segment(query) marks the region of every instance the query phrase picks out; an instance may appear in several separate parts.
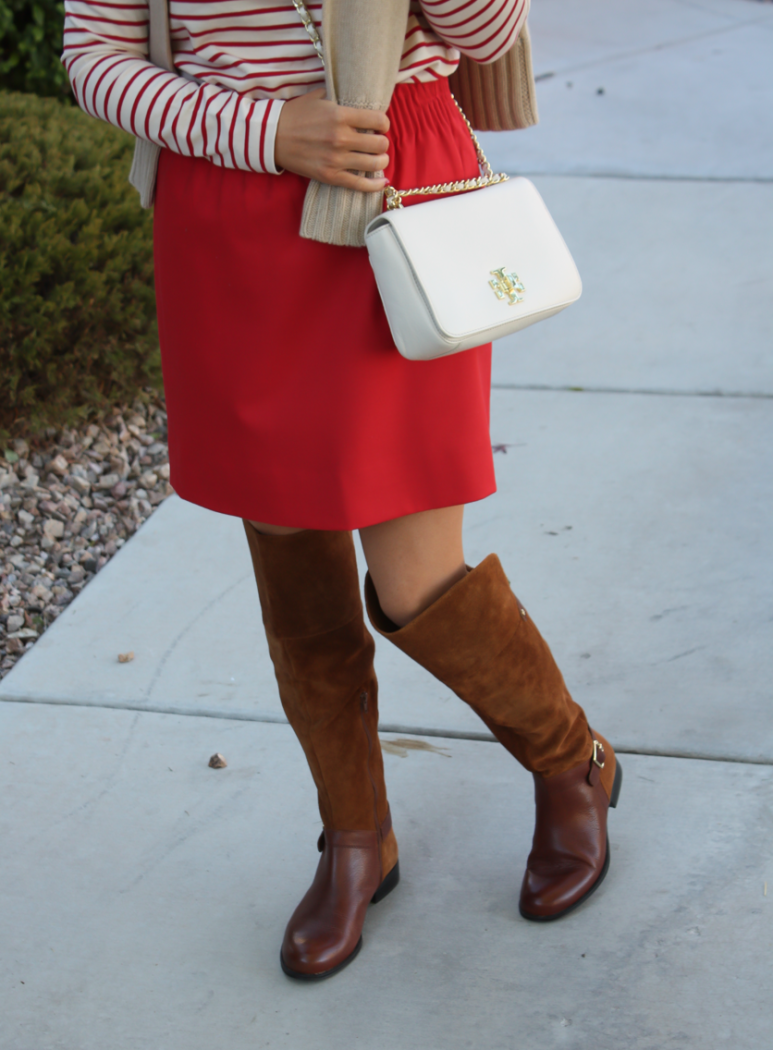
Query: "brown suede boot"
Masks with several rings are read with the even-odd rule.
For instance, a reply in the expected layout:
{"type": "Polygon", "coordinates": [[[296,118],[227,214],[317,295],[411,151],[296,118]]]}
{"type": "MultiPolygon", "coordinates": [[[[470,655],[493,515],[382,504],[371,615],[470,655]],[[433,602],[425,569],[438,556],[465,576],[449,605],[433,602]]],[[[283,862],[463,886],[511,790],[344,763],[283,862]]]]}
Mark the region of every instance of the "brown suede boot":
{"type": "Polygon", "coordinates": [[[534,839],[521,892],[520,907],[523,917],[545,921],[568,913],[596,889],[608,870],[607,809],[616,805],[623,773],[609,744],[590,730],[584,712],[571,697],[548,646],[511,589],[496,555],[491,555],[405,627],[398,629],[382,612],[370,577],[366,578],[366,600],[373,627],[438,678],[473,708],[504,746],[534,775],[537,810],[534,839]]]}
{"type": "Polygon", "coordinates": [[[285,713],[302,745],[317,789],[323,829],[318,845],[322,854],[313,883],[291,918],[284,936],[280,960],[287,975],[308,980],[331,976],[353,960],[361,946],[361,934],[368,903],[382,899],[399,881],[398,853],[386,793],[378,727],[377,683],[373,667],[374,643],[364,624],[354,547],[350,532],[306,531],[284,536],[263,535],[245,521],[270,652],[285,713]]]}

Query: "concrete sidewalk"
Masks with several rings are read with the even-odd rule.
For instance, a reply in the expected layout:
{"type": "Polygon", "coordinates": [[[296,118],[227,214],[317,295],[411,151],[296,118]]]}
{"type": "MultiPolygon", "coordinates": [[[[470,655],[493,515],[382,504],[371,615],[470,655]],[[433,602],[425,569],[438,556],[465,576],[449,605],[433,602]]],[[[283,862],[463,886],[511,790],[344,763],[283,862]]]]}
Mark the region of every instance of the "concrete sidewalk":
{"type": "Polygon", "coordinates": [[[486,138],[494,164],[533,175],[578,261],[585,287],[579,305],[497,347],[491,413],[499,493],[468,511],[466,547],[472,563],[495,549],[594,723],[620,748],[627,779],[611,823],[612,867],[594,901],[559,923],[537,927],[517,917],[517,894],[532,827],[531,781],[457,699],[390,647],[378,646],[385,758],[404,878],[398,890],[370,913],[360,959],[334,981],[301,988],[280,973],[277,956],[284,924],[315,870],[318,822],[310,777],[277,700],[240,523],[170,498],[0,684],[0,827],[0,1045],[5,1050],[198,1050],[213,1046],[376,1050],[559,1048],[761,1050],[773,1019],[768,971],[773,930],[772,492],[773,386],[773,140],[764,134],[773,110],[773,5],[745,0],[656,0],[646,8],[629,0],[535,0],[532,24],[539,85],[542,125],[527,132],[486,138]],[[226,770],[206,767],[215,750],[227,755],[226,770]]]}

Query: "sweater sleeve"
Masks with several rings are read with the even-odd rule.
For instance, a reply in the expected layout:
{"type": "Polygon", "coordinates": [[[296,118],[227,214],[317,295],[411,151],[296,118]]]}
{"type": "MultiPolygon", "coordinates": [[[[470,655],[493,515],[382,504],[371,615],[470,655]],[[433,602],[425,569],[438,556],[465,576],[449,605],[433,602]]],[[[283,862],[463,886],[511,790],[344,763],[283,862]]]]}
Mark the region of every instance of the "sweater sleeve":
{"type": "Polygon", "coordinates": [[[475,61],[484,64],[492,63],[500,58],[514,45],[527,17],[531,0],[420,0],[422,12],[434,31],[444,41],[475,61]]]}
{"type": "Polygon", "coordinates": [[[251,99],[232,90],[196,81],[158,68],[148,60],[149,38],[149,14],[147,2],[132,0],[104,2],[80,0],[65,0],[64,47],[62,58],[78,105],[91,115],[107,121],[128,132],[184,155],[206,158],[217,166],[277,174],[274,156],[275,137],[282,101],[251,99]]]}

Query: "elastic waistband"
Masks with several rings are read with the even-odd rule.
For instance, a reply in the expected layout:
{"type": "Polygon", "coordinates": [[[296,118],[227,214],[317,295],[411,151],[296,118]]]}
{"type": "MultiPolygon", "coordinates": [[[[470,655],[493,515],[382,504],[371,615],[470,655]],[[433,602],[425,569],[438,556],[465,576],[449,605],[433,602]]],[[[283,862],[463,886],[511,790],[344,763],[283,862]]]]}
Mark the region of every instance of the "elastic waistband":
{"type": "Polygon", "coordinates": [[[421,82],[401,83],[396,85],[390,106],[408,101],[411,106],[420,106],[430,104],[435,101],[450,98],[450,86],[447,77],[441,77],[430,82],[421,82]]]}

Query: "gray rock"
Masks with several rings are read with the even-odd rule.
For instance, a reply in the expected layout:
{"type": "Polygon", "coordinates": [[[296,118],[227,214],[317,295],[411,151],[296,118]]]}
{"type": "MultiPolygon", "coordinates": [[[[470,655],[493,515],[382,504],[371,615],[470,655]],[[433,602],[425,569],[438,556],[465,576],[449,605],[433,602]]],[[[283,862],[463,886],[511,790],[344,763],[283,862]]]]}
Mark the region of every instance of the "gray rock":
{"type": "Polygon", "coordinates": [[[88,495],[91,489],[91,484],[86,478],[74,473],[69,476],[69,483],[73,489],[82,495],[88,495]]]}
{"type": "Polygon", "coordinates": [[[50,603],[53,598],[53,593],[46,585],[41,583],[34,586],[30,591],[31,595],[39,599],[45,605],[50,603]]]}
{"type": "Polygon", "coordinates": [[[31,628],[24,627],[8,635],[9,639],[15,639],[30,640],[38,638],[38,632],[31,628]]]}
{"type": "Polygon", "coordinates": [[[58,475],[63,477],[69,472],[69,464],[63,455],[58,454],[49,463],[49,469],[58,475]]]}
{"type": "Polygon", "coordinates": [[[43,528],[44,538],[53,541],[61,539],[64,533],[64,523],[54,518],[49,518],[44,521],[43,528]]]}

